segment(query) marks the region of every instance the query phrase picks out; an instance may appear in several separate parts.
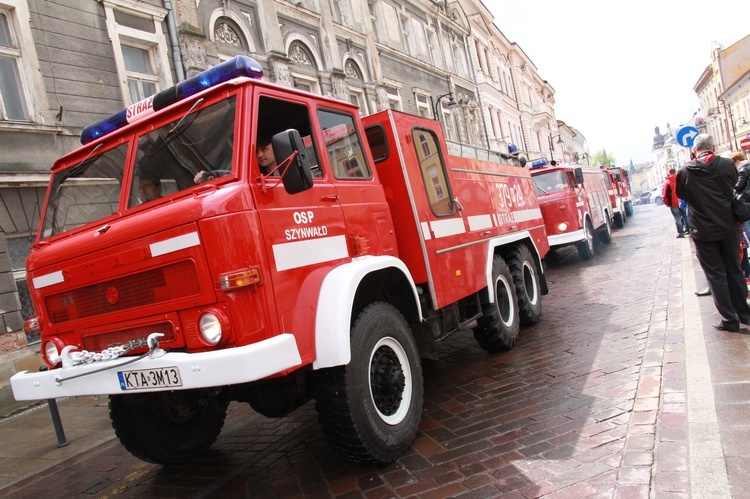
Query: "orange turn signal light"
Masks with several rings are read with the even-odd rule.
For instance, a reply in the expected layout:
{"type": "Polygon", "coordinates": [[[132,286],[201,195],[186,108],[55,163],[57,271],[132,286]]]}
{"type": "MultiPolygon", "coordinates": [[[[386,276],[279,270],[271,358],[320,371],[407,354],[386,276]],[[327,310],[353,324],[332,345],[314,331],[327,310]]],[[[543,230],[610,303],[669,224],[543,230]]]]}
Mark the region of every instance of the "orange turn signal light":
{"type": "Polygon", "coordinates": [[[252,285],[259,285],[261,282],[260,272],[258,268],[249,268],[225,274],[219,276],[219,288],[223,291],[229,291],[252,285]]]}

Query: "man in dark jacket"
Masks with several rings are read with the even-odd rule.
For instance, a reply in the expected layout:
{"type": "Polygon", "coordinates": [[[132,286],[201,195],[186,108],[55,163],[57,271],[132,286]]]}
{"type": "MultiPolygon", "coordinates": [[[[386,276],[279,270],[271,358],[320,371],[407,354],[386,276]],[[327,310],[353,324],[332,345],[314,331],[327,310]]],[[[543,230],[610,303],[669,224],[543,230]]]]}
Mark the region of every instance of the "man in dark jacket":
{"type": "Polygon", "coordinates": [[[738,172],[732,161],[714,154],[715,147],[712,135],[701,134],[696,137],[693,145],[696,159],[687,163],[677,174],[676,189],[678,197],[687,201],[690,206],[690,234],[695,244],[698,260],[705,273],[714,302],[723,321],[713,324],[715,329],[737,332],[741,323],[750,325],[750,307],[747,303],[748,289],[740,267],[738,225],[734,218],[731,202],[738,177],[738,172]]]}

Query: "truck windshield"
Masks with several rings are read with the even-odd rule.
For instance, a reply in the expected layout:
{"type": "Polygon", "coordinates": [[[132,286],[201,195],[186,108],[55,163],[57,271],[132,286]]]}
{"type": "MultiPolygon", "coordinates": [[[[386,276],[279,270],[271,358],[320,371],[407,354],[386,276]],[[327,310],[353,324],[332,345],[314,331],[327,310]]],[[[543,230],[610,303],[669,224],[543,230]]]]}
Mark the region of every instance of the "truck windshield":
{"type": "Polygon", "coordinates": [[[560,170],[553,171],[533,176],[532,178],[535,186],[536,194],[547,194],[564,190],[569,188],[564,171],[560,170]]]}
{"type": "Polygon", "coordinates": [[[221,177],[231,172],[232,164],[236,97],[232,96],[207,107],[187,114],[167,124],[144,135],[139,138],[135,164],[128,203],[129,208],[172,194],[200,183],[221,177]]]}
{"type": "Polygon", "coordinates": [[[94,155],[99,146],[92,151],[88,157],[74,167],[55,173],[51,184],[49,198],[44,214],[42,233],[43,239],[109,216],[117,212],[127,151],[126,143],[100,154],[94,155]]]}

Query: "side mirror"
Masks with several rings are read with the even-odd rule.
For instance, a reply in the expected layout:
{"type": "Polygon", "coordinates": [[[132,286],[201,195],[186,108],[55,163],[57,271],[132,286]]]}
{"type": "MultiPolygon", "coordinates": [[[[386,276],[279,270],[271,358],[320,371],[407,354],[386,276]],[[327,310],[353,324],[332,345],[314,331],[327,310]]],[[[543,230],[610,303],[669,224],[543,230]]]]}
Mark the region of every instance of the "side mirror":
{"type": "Polygon", "coordinates": [[[287,193],[294,194],[310,189],[313,185],[313,181],[312,172],[310,167],[306,149],[298,131],[294,129],[290,129],[276,134],[272,137],[272,147],[278,164],[281,164],[289,160],[290,156],[296,153],[296,156],[281,171],[281,176],[284,187],[287,193]]]}
{"type": "Polygon", "coordinates": [[[575,168],[574,172],[576,183],[580,185],[583,185],[584,181],[583,174],[583,172],[581,168],[575,168]]]}
{"type": "Polygon", "coordinates": [[[519,163],[521,167],[525,167],[526,163],[527,163],[527,159],[523,156],[519,156],[518,159],[519,163]]]}
{"type": "Polygon", "coordinates": [[[621,173],[617,172],[619,173],[616,173],[615,178],[616,176],[617,181],[622,181],[623,178],[622,177],[621,173]]]}

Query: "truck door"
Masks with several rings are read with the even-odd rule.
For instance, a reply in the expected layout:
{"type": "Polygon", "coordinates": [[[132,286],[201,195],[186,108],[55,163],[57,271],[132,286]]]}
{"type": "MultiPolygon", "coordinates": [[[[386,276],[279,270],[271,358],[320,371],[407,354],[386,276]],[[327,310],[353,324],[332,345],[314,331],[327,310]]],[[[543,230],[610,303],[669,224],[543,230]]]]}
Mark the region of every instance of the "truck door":
{"type": "MultiPolygon", "coordinates": [[[[250,184],[255,197],[262,230],[261,240],[265,247],[273,297],[267,297],[269,311],[275,308],[279,331],[295,334],[303,363],[313,359],[315,311],[317,292],[316,286],[327,272],[319,270],[332,267],[349,258],[349,253],[344,220],[338,194],[328,165],[320,131],[313,118],[314,110],[304,98],[265,89],[255,99],[257,123],[252,128],[256,136],[250,138],[250,184]],[[296,129],[302,137],[313,172],[313,187],[292,196],[285,191],[278,172],[267,174],[263,181],[265,188],[260,181],[261,172],[256,153],[267,138],[287,129],[296,129]]],[[[277,163],[281,164],[285,158],[276,158],[277,163]]]]}
{"type": "Polygon", "coordinates": [[[409,179],[415,207],[424,240],[424,244],[428,265],[429,280],[435,302],[438,308],[453,302],[468,294],[466,288],[467,284],[465,272],[469,249],[464,244],[468,239],[467,227],[459,207],[455,201],[439,137],[435,131],[422,127],[411,127],[408,131],[400,129],[401,133],[409,133],[411,139],[403,152],[407,164],[418,165],[418,168],[409,168],[409,179]]]}

